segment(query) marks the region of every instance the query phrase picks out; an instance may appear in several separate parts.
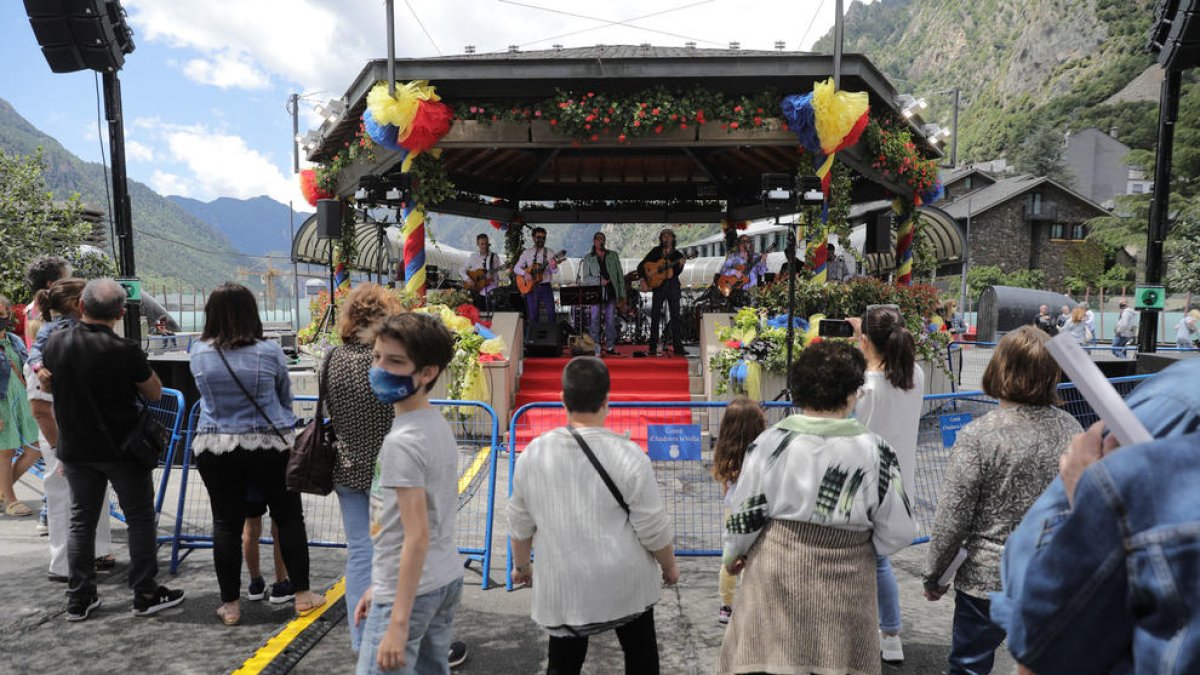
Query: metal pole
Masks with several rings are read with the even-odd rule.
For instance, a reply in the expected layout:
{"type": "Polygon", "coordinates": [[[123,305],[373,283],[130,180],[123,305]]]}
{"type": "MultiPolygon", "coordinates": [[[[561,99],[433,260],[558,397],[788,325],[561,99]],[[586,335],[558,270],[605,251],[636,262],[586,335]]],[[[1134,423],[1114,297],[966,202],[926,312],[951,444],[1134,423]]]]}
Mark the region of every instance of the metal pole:
{"type": "MultiPolygon", "coordinates": [[[[126,172],[125,147],[120,82],[116,71],[103,73],[103,84],[106,118],[108,122],[111,170],[114,205],[114,220],[119,252],[119,270],[122,277],[131,279],[136,277],[131,209],[126,172]]],[[[140,307],[138,303],[127,303],[124,323],[124,336],[137,341],[141,339],[140,322],[140,307]]]]}
{"type": "Polygon", "coordinates": [[[953,88],[954,104],[952,122],[951,154],[950,163],[950,168],[957,168],[958,123],[960,104],[960,88],[953,88]]]}
{"type": "Polygon", "coordinates": [[[834,45],[833,74],[835,90],[840,90],[841,67],[841,63],[843,51],[844,31],[843,0],[836,0],[835,7],[834,45]]]}
{"type": "Polygon", "coordinates": [[[289,226],[291,241],[291,259],[293,270],[293,280],[292,289],[295,299],[295,312],[293,322],[294,329],[299,330],[300,295],[298,288],[299,282],[298,265],[295,253],[295,236],[294,213],[293,202],[289,199],[289,226]]]}
{"type": "Polygon", "coordinates": [[[288,110],[291,113],[292,121],[293,159],[293,174],[299,173],[299,141],[296,139],[299,133],[298,116],[298,107],[299,95],[294,93],[289,98],[288,110]]]}
{"type": "MultiPolygon", "coordinates": [[[[1170,174],[1175,126],[1177,118],[1181,87],[1181,71],[1172,69],[1168,71],[1161,87],[1158,144],[1156,154],[1153,195],[1150,212],[1146,252],[1145,283],[1153,285],[1161,283],[1163,272],[1163,244],[1168,232],[1168,217],[1170,186],[1170,174]]],[[[1150,353],[1156,351],[1158,328],[1155,314],[1162,318],[1162,312],[1143,311],[1140,318],[1139,351],[1150,353]]]]}
{"type": "Polygon", "coordinates": [[[387,42],[387,55],[388,87],[389,95],[394,97],[395,93],[395,53],[394,8],[394,0],[386,0],[387,42]]]}
{"type": "Polygon", "coordinates": [[[962,308],[964,323],[966,313],[968,310],[968,293],[967,274],[969,270],[970,222],[971,224],[971,198],[968,197],[963,246],[960,288],[961,301],[960,305],[962,308]]]}

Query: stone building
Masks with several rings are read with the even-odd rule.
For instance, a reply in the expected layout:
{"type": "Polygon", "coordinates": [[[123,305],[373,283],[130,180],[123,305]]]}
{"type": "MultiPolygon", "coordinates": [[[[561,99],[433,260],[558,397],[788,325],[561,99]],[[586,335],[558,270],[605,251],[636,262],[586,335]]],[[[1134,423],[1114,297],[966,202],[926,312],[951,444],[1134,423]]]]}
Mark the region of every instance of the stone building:
{"type": "Polygon", "coordinates": [[[996,265],[1008,273],[1021,269],[1044,270],[1049,288],[1061,288],[1066,273],[1064,261],[1067,251],[1084,240],[1088,233],[1086,221],[1109,213],[1099,204],[1049,178],[1023,175],[999,178],[974,170],[947,176],[945,184],[948,198],[937,205],[961,224],[967,234],[970,266],[996,265]]]}

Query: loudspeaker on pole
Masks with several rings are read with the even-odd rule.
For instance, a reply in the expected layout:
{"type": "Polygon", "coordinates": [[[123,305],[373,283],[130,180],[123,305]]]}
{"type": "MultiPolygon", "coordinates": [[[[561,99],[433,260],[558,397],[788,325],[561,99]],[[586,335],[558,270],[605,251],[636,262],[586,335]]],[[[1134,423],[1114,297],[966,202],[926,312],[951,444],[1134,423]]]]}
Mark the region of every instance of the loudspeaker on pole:
{"type": "Polygon", "coordinates": [[[336,239],[340,237],[343,216],[341,199],[319,199],[317,203],[317,237],[323,239],[336,239]]]}

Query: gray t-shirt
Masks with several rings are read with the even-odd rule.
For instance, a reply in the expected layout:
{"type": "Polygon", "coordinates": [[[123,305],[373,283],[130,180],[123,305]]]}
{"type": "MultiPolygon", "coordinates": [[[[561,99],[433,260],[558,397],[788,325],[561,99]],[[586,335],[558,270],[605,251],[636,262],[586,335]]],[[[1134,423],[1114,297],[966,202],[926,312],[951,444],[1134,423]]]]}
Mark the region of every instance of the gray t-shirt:
{"type": "Polygon", "coordinates": [[[433,408],[426,408],[397,416],[382,445],[371,490],[371,530],[374,541],[373,572],[373,603],[390,604],[395,597],[404,532],[394,487],[419,487],[425,489],[430,535],[429,545],[417,591],[418,596],[433,591],[462,577],[463,565],[454,540],[457,505],[456,479],[457,465],[457,443],[450,428],[439,411],[433,408]]]}

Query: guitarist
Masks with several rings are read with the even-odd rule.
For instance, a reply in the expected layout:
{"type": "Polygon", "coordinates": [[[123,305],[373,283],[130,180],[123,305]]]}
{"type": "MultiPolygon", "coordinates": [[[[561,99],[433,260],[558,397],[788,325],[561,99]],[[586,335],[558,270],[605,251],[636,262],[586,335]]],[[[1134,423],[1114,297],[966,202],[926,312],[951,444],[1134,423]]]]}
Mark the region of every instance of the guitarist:
{"type": "Polygon", "coordinates": [[[534,245],[522,252],[514,268],[513,272],[531,282],[535,273],[540,270],[542,275],[541,280],[525,297],[527,313],[526,321],[531,324],[539,320],[554,321],[554,299],[551,283],[553,275],[558,271],[558,262],[545,247],[546,231],[543,227],[535,227],[532,232],[534,245]],[[542,318],[542,311],[547,312],[548,318],[542,318]]]}
{"type": "Polygon", "coordinates": [[[484,272],[483,280],[477,288],[471,289],[473,303],[481,312],[488,313],[493,312],[492,294],[499,286],[499,260],[497,255],[490,251],[490,239],[486,234],[480,233],[476,238],[478,252],[471,254],[460,272],[460,277],[465,281],[470,280],[470,272],[484,272]]]}
{"type": "Polygon", "coordinates": [[[581,275],[588,285],[600,285],[603,289],[603,302],[590,308],[591,318],[589,328],[589,332],[600,352],[599,323],[601,312],[604,318],[605,341],[608,347],[602,351],[608,355],[617,355],[616,344],[615,312],[617,301],[625,299],[625,287],[620,260],[617,254],[606,249],[606,235],[602,232],[596,232],[593,239],[593,247],[583,259],[581,266],[581,275]]]}
{"type": "Polygon", "coordinates": [[[644,268],[645,263],[655,263],[665,260],[669,262],[672,272],[671,277],[652,291],[651,324],[649,343],[649,354],[656,357],[662,317],[663,303],[667,304],[670,316],[669,325],[675,356],[687,356],[682,342],[680,308],[681,289],[680,278],[686,258],[676,247],[675,233],[670,229],[664,229],[659,234],[659,245],[651,249],[639,266],[639,270],[644,268]]]}
{"type": "Polygon", "coordinates": [[[739,279],[734,291],[729,295],[731,304],[739,306],[746,304],[745,291],[755,287],[764,277],[767,271],[764,256],[756,256],[754,252],[751,238],[747,235],[740,235],[737,240],[737,247],[727,255],[719,276],[733,276],[739,279]]]}

